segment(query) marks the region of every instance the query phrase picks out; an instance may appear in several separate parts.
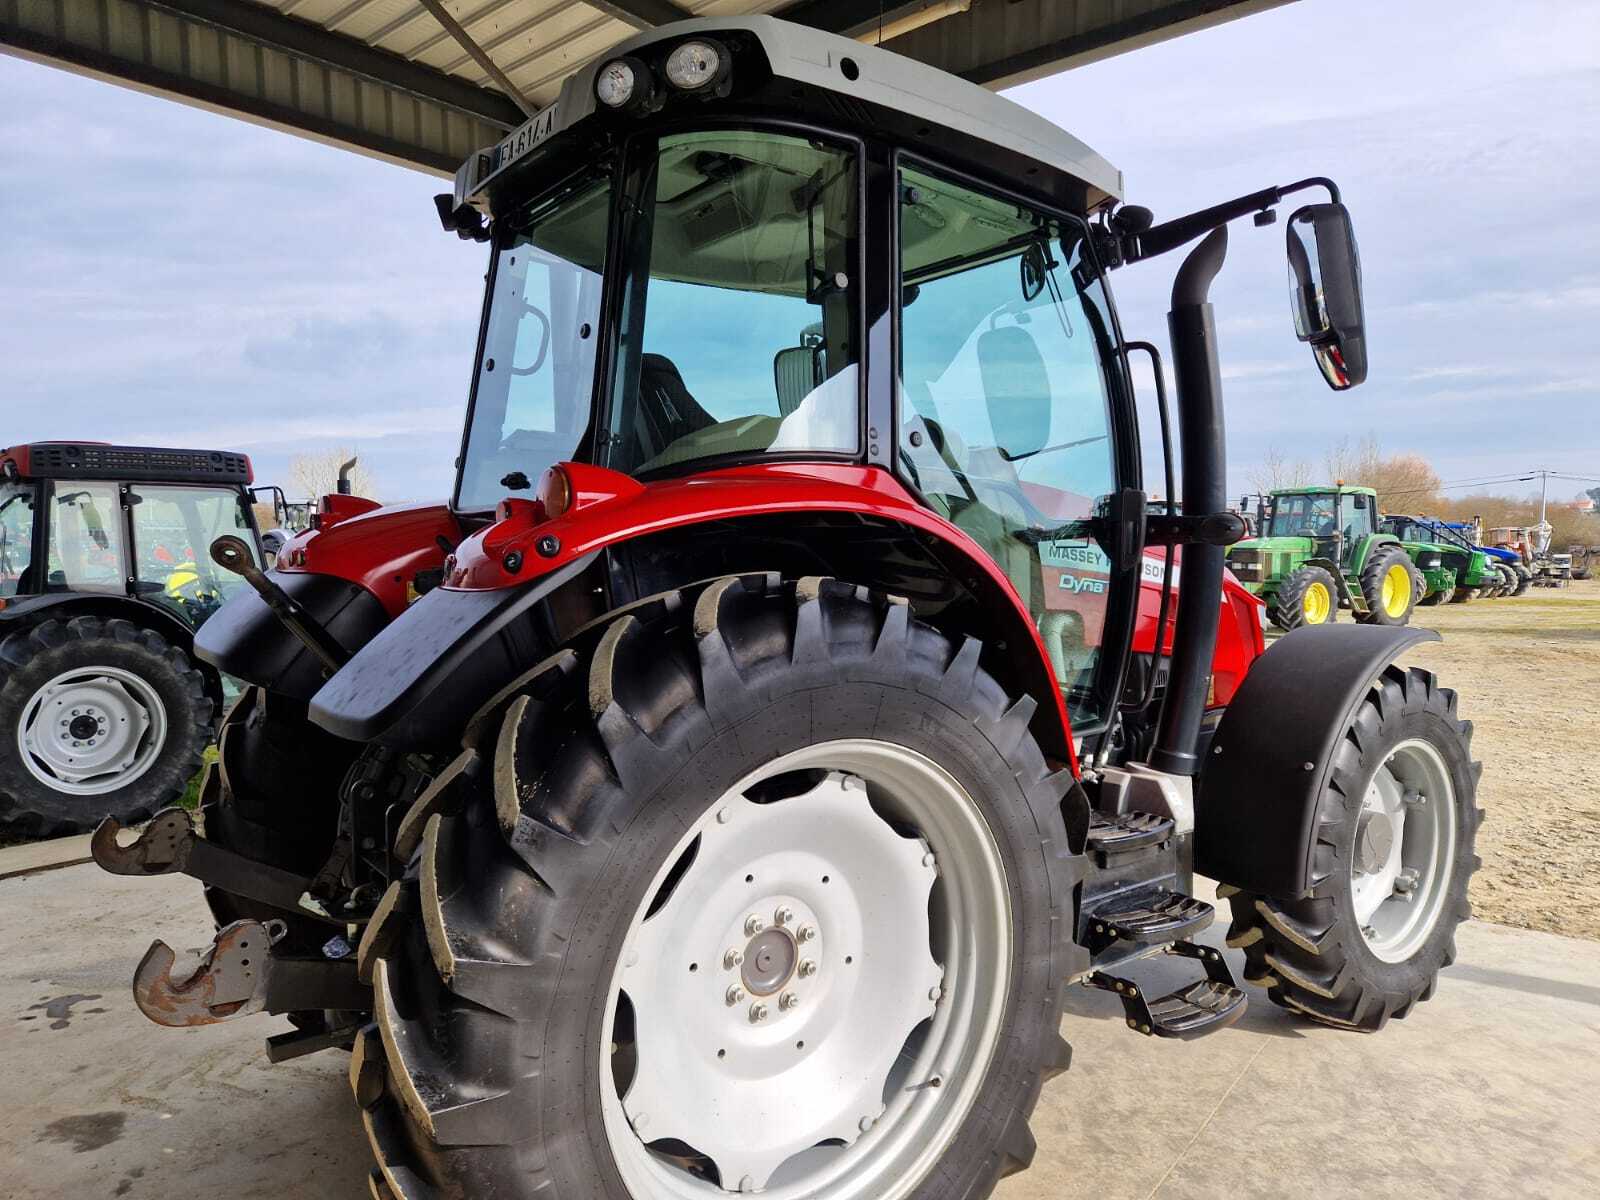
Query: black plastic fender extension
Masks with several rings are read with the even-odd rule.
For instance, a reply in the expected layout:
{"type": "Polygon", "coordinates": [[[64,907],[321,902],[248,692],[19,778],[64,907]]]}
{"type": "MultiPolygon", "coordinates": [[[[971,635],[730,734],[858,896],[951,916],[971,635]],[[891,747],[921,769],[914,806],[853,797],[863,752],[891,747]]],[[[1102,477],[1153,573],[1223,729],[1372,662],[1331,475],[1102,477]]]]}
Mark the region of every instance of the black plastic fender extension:
{"type": "MultiPolygon", "coordinates": [[[[224,673],[303,702],[310,699],[327,677],[323,664],[285,628],[279,618],[254,590],[240,589],[195,633],[195,654],[224,673]]],[[[268,576],[345,651],[354,654],[389,623],[389,615],[377,598],[361,585],[339,577],[319,573],[269,571],[268,576]]]]}
{"type": "Polygon", "coordinates": [[[464,724],[484,699],[553,650],[555,632],[542,601],[590,568],[599,555],[595,551],[525,586],[489,591],[465,591],[439,587],[427,593],[365,645],[311,699],[309,719],[334,735],[349,740],[415,747],[455,744],[464,724]]]}
{"type": "Polygon", "coordinates": [[[1276,642],[1251,668],[1221,720],[1199,779],[1196,800],[1195,868],[1198,873],[1243,890],[1287,898],[1308,894],[1318,800],[1326,783],[1332,755],[1355,710],[1378,675],[1410,645],[1441,639],[1434,631],[1409,627],[1329,624],[1299,628],[1276,642]]]}

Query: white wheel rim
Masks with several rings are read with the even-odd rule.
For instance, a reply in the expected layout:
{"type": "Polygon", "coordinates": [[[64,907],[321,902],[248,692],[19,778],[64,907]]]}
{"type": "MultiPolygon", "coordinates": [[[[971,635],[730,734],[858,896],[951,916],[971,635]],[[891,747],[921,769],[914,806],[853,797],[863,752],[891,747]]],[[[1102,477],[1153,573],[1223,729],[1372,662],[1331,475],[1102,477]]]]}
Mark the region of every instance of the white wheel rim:
{"type": "Polygon", "coordinates": [[[997,845],[976,803],[948,773],[921,754],[884,742],[846,739],[782,756],[729,789],[680,839],[633,916],[607,996],[604,1028],[620,1037],[618,1012],[631,1013],[635,1040],[609,1043],[601,1052],[601,1101],[606,1134],[624,1183],[641,1200],[689,1200],[755,1190],[774,1200],[897,1200],[933,1169],[972,1106],[998,1042],[1013,957],[1009,893],[997,845]],[[789,797],[758,804],[749,795],[759,784],[802,771],[817,773],[789,797]],[[651,907],[691,846],[695,852],[655,912],[651,907]],[[774,985],[785,970],[784,939],[794,952],[794,972],[774,985]],[[707,1159],[718,1169],[721,1187],[705,1171],[707,1159]]]}
{"type": "Polygon", "coordinates": [[[1454,787],[1449,771],[1436,746],[1418,738],[1399,743],[1375,772],[1364,794],[1350,869],[1351,903],[1369,950],[1384,962],[1401,962],[1415,954],[1431,934],[1448,899],[1456,852],[1457,822],[1454,787]]]}
{"type": "Polygon", "coordinates": [[[135,673],[111,666],[90,666],[61,673],[40,687],[25,704],[16,735],[23,765],[33,777],[55,791],[82,796],[100,795],[120,789],[146,773],[159,756],[168,730],[165,708],[152,684],[135,673]]]}

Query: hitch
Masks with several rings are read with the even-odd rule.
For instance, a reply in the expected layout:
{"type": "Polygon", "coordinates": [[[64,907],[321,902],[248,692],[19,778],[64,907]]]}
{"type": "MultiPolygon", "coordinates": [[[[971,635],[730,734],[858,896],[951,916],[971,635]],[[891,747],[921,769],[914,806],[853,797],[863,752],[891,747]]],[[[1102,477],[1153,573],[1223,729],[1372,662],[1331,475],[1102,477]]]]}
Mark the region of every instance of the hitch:
{"type": "Polygon", "coordinates": [[[211,946],[185,978],[172,977],[177,955],[163,940],[154,940],[137,967],[133,984],[134,999],[141,1012],[156,1024],[176,1028],[207,1025],[258,1012],[281,1013],[311,1010],[368,1011],[372,1005],[372,990],[359,982],[353,957],[340,960],[279,957],[272,952],[273,944],[283,938],[286,928],[282,921],[239,920],[218,931],[211,946]]]}
{"type": "Polygon", "coordinates": [[[348,915],[332,916],[311,893],[313,881],[276,867],[260,863],[211,843],[197,834],[191,814],[176,806],[159,811],[131,844],[123,847],[117,839],[122,827],[114,817],[107,816],[91,835],[90,852],[95,862],[110,873],[129,876],[151,876],[174,873],[188,874],[205,884],[286,911],[342,926],[361,918],[348,915]]]}

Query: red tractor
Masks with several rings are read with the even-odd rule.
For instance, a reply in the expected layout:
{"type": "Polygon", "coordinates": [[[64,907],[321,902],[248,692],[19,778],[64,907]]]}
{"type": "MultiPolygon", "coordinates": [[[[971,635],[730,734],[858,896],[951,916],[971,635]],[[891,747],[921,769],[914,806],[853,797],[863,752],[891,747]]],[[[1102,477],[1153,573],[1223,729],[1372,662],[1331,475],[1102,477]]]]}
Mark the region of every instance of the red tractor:
{"type": "Polygon", "coordinates": [[[490,244],[487,296],[452,503],[390,510],[340,496],[200,632],[200,653],[253,686],[227,718],[204,800],[204,838],[173,811],[129,847],[102,828],[96,857],[122,873],[183,870],[204,880],[221,929],[198,970],[174,981],[172,951],[156,942],[136,974],[138,1003],[164,1025],[202,1024],[265,1008],[299,1026],[269,1042],[275,1058],[349,1044],[351,1081],[376,1155],[375,1197],[696,1198],[748,1193],[833,1200],[978,1198],[1033,1157],[1028,1121],[1043,1082],[1069,1065],[1060,1016],[1069,985],[1106,990],[1136,1033],[1189,1038],[1236,1020],[1247,1001],[1221,952],[1193,941],[1215,914],[1192,890],[1196,872],[1222,882],[1249,980],[1311,1019],[1371,1031],[1431,995],[1468,905],[1477,773],[1453,693],[1393,659],[1426,630],[1342,624],[1293,632],[1263,652],[1258,604],[1224,575],[1223,550],[1244,528],[1226,508],[1224,434],[1209,284],[1222,265],[1230,219],[1267,224],[1288,195],[1327,193],[1286,220],[1297,330],[1336,389],[1365,377],[1357,256],[1347,213],[1326,179],[1271,188],[1162,224],[1121,201],[1122,175],[1080,142],[1001,97],[890,53],[766,18],[704,19],[639,35],[566,80],[557,103],[463,167],[438,209],[448,230],[490,244]],[[1199,240],[1176,274],[1170,319],[1181,433],[1182,511],[1147,512],[1128,355],[1106,275],[1199,240]],[[1161,953],[1191,960],[1194,979],[1166,996],[1146,992],[1142,960],[1161,953]]]}

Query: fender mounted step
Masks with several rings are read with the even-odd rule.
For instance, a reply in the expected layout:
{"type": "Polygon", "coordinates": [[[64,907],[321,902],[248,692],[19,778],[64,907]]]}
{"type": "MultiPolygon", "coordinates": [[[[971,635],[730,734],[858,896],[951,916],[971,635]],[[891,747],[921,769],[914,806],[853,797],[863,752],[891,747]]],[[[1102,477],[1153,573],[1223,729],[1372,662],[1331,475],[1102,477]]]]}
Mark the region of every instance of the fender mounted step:
{"type": "Polygon", "coordinates": [[[1171,818],[1160,814],[1140,812],[1129,812],[1112,816],[1097,812],[1093,814],[1088,836],[1088,848],[1106,855],[1126,853],[1165,841],[1172,836],[1175,826],[1171,818]]]}
{"type": "Polygon", "coordinates": [[[1236,984],[1220,950],[1184,941],[1166,947],[1166,953],[1197,959],[1205,968],[1207,977],[1154,1000],[1148,1000],[1137,982],[1099,972],[1091,973],[1084,981],[1087,986],[1116,993],[1122,1002],[1128,1027],[1145,1035],[1185,1039],[1191,1039],[1227,1026],[1243,1015],[1248,1003],[1248,997],[1236,984]]]}
{"type": "Polygon", "coordinates": [[[1212,923],[1215,913],[1213,907],[1205,901],[1160,887],[1149,887],[1115,893],[1089,911],[1085,921],[1090,947],[1096,951],[1118,940],[1145,946],[1178,941],[1198,934],[1212,923]]]}

